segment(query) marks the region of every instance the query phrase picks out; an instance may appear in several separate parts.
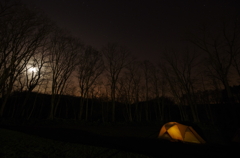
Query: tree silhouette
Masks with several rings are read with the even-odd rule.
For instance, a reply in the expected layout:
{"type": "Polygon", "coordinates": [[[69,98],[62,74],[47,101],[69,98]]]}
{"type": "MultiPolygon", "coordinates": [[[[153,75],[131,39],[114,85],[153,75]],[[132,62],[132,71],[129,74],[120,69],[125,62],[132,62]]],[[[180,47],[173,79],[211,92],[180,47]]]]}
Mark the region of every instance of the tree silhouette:
{"type": "Polygon", "coordinates": [[[7,100],[9,96],[12,91],[14,84],[25,69],[27,65],[31,59],[38,49],[42,46],[43,42],[49,33],[51,28],[48,20],[43,15],[34,12],[28,9],[24,5],[20,5],[8,4],[10,5],[5,7],[1,5],[1,9],[0,14],[1,12],[0,19],[0,51],[1,55],[0,60],[0,93],[4,99],[0,111],[0,115],[2,117],[5,106],[7,100]]]}
{"type": "Polygon", "coordinates": [[[195,122],[199,122],[198,111],[196,105],[196,103],[194,97],[195,89],[195,84],[198,77],[196,75],[196,70],[198,62],[197,59],[198,59],[195,53],[189,54],[191,53],[187,50],[184,54],[182,52],[181,57],[175,52],[171,53],[165,53],[163,57],[164,60],[166,65],[161,65],[161,69],[167,80],[173,95],[177,101],[180,106],[179,105],[181,115],[183,120],[187,120],[188,118],[186,112],[182,107],[182,105],[186,105],[190,106],[193,118],[195,122]],[[182,100],[183,95],[187,97],[182,100]]]}
{"type": "Polygon", "coordinates": [[[150,96],[153,96],[149,93],[152,92],[149,90],[153,87],[149,87],[151,86],[150,82],[152,78],[151,73],[152,68],[153,70],[154,64],[147,60],[144,60],[142,64],[143,75],[144,77],[145,98],[144,97],[145,103],[144,109],[145,113],[145,118],[147,122],[150,118],[149,113],[149,103],[148,101],[150,100],[150,96]]]}
{"type": "Polygon", "coordinates": [[[60,95],[61,95],[66,87],[66,84],[70,76],[75,69],[77,64],[77,60],[79,56],[82,51],[83,46],[78,39],[76,39],[70,36],[64,32],[60,30],[56,30],[53,35],[51,39],[51,41],[49,53],[48,58],[49,56],[49,66],[51,70],[51,92],[52,96],[50,112],[49,117],[49,119],[53,119],[57,111],[57,109],[60,99],[60,95]],[[55,97],[59,96],[58,98],[55,97]]]}
{"type": "MultiPolygon", "coordinates": [[[[78,114],[78,119],[81,120],[82,118],[83,109],[84,105],[84,101],[87,98],[90,91],[93,87],[100,75],[103,73],[104,69],[104,63],[102,57],[102,55],[98,51],[94,49],[90,46],[89,46],[84,50],[86,51],[82,54],[81,55],[78,60],[78,64],[76,68],[78,83],[80,90],[80,95],[81,99],[79,115],[78,114]]],[[[86,103],[86,117],[87,115],[88,103],[87,105],[86,103]]]]}
{"type": "Polygon", "coordinates": [[[117,44],[113,44],[109,43],[108,45],[104,47],[102,51],[103,55],[105,58],[104,63],[105,61],[105,66],[107,74],[107,78],[110,85],[111,92],[112,108],[112,122],[115,122],[115,108],[116,94],[117,82],[119,78],[120,74],[125,67],[132,61],[130,59],[129,61],[130,54],[127,50],[127,49],[123,47],[119,47],[117,44]]]}
{"type": "Polygon", "coordinates": [[[230,88],[230,83],[233,78],[236,78],[236,75],[234,76],[231,75],[234,69],[239,73],[239,63],[238,65],[239,58],[239,54],[240,34],[238,18],[231,17],[227,19],[222,17],[221,21],[216,22],[217,27],[212,27],[206,25],[202,27],[200,36],[194,35],[190,36],[190,41],[201,50],[204,54],[205,60],[205,64],[207,68],[207,72],[214,78],[222,83],[222,85],[226,91],[226,102],[229,106],[231,110],[232,120],[236,121],[236,112],[234,104],[234,98],[232,92],[230,88]]]}

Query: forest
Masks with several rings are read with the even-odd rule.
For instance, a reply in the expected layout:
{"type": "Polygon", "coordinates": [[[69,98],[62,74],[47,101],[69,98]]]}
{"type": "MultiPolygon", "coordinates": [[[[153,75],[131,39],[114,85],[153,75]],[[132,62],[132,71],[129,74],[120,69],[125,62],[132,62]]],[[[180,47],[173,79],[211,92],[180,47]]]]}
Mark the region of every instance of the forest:
{"type": "Polygon", "coordinates": [[[90,45],[85,45],[82,39],[76,38],[66,30],[60,28],[42,13],[31,10],[21,3],[11,3],[6,1],[0,3],[0,119],[47,119],[52,120],[56,118],[98,122],[148,122],[189,121],[197,123],[234,125],[239,124],[240,117],[240,87],[239,83],[240,69],[240,53],[239,49],[240,43],[240,25],[238,17],[224,18],[216,25],[206,26],[199,26],[198,34],[190,33],[185,35],[189,46],[182,48],[169,48],[164,52],[158,52],[162,55],[157,64],[147,60],[140,61],[127,48],[116,43],[108,43],[99,50],[90,45]]]}

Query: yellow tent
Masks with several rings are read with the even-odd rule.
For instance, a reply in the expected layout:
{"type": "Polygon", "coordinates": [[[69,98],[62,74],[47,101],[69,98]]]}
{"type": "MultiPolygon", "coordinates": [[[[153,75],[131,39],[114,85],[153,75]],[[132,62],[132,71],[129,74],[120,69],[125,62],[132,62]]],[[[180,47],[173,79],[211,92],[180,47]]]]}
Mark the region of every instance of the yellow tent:
{"type": "Polygon", "coordinates": [[[169,122],[165,124],[164,124],[159,133],[158,138],[167,139],[173,141],[180,141],[192,143],[196,143],[201,144],[205,143],[205,142],[197,133],[191,126],[187,126],[176,122],[169,122]]]}

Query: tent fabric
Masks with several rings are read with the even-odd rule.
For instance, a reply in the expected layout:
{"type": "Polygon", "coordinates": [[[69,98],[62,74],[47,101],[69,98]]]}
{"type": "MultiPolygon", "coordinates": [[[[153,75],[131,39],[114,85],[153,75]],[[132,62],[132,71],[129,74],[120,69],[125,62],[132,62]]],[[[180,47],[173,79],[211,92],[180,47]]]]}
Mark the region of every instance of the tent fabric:
{"type": "Polygon", "coordinates": [[[164,124],[159,133],[158,138],[167,139],[173,141],[180,141],[192,143],[196,143],[201,144],[206,143],[194,129],[190,126],[185,125],[175,122],[169,122],[165,124],[164,124]]]}

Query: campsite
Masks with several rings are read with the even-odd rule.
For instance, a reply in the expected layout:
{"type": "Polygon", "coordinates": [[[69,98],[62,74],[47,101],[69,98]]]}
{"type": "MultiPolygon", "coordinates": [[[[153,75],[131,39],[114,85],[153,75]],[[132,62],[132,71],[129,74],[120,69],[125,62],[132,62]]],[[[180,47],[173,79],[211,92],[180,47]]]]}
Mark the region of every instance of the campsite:
{"type": "MultiPolygon", "coordinates": [[[[106,109],[111,107],[111,103],[102,101],[97,99],[89,99],[84,102],[88,103],[89,113],[88,120],[78,120],[74,118],[75,112],[79,110],[79,103],[81,98],[64,95],[60,97],[58,116],[53,119],[46,118],[48,109],[51,104],[51,96],[46,94],[18,92],[12,95],[7,103],[7,107],[5,113],[5,117],[0,119],[0,146],[5,147],[0,149],[0,155],[5,158],[12,157],[40,157],[132,157],[175,157],[180,155],[187,157],[226,157],[236,154],[236,148],[239,148],[239,138],[238,125],[231,122],[232,118],[225,104],[221,105],[213,105],[211,106],[215,122],[211,123],[206,116],[205,106],[200,105],[198,106],[201,122],[197,123],[193,121],[182,121],[179,112],[178,106],[165,99],[165,114],[164,121],[155,120],[157,100],[139,103],[138,106],[142,110],[134,114],[135,105],[131,105],[133,115],[135,119],[140,113],[142,118],[146,118],[146,111],[143,110],[148,103],[148,114],[151,116],[149,121],[142,120],[142,121],[135,120],[131,122],[126,118],[125,104],[116,101],[116,122],[111,122],[111,111],[106,109]],[[36,104],[32,112],[31,119],[21,115],[23,111],[19,105],[25,104],[25,109],[30,111],[32,103],[36,104]],[[24,102],[24,98],[29,95],[28,102],[24,102]],[[202,142],[200,144],[195,142],[202,142]]],[[[190,114],[190,107],[186,106],[186,111],[190,114]]],[[[235,107],[239,108],[238,103],[235,107]]]]}
{"type": "Polygon", "coordinates": [[[240,5],[239,0],[207,0],[203,1],[183,0],[162,0],[154,1],[140,0],[136,1],[122,0],[97,0],[93,1],[79,0],[0,0],[0,158],[109,158],[116,157],[157,158],[174,157],[195,158],[238,157],[240,146],[240,13],[240,5]]]}

